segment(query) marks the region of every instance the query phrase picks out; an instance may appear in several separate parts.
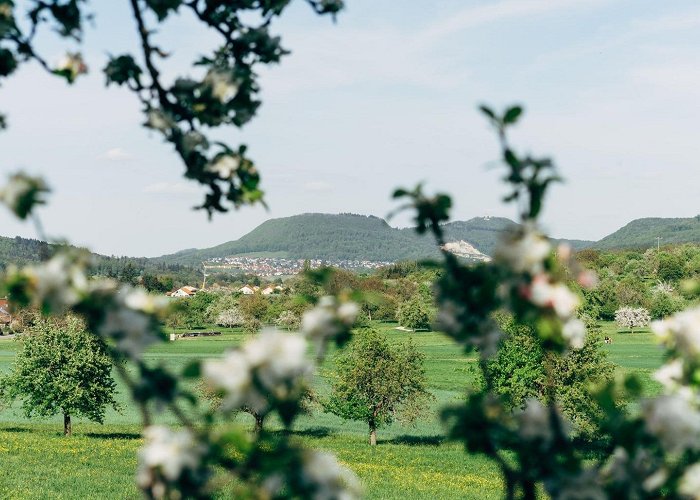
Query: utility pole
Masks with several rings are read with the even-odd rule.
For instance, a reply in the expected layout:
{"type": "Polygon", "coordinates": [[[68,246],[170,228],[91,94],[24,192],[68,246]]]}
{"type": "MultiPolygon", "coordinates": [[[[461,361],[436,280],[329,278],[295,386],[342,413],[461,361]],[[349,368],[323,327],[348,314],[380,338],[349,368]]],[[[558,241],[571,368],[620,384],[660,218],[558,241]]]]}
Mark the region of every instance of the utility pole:
{"type": "Polygon", "coordinates": [[[657,242],[657,252],[660,252],[660,241],[662,238],[657,236],[656,238],[657,242]]]}
{"type": "Polygon", "coordinates": [[[207,276],[206,269],[206,265],[203,261],[202,263],[203,267],[203,281],[202,288],[200,289],[204,290],[206,286],[206,280],[207,276]]]}

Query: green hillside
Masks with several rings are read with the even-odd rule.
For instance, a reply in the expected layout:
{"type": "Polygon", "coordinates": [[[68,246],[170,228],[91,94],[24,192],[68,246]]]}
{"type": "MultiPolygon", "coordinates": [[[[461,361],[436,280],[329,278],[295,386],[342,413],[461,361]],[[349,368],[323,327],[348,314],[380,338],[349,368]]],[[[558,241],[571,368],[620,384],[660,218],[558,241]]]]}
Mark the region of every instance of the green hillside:
{"type": "MultiPolygon", "coordinates": [[[[379,217],[350,214],[323,214],[313,213],[268,220],[238,240],[228,242],[211,248],[186,250],[156,258],[160,262],[195,265],[204,260],[235,255],[248,255],[264,257],[311,258],[334,260],[361,260],[384,261],[418,260],[438,256],[438,250],[431,235],[418,236],[412,228],[397,229],[390,226],[379,217]]],[[[445,224],[446,241],[466,241],[485,254],[492,255],[501,232],[516,224],[507,218],[495,217],[480,217],[465,221],[456,221],[445,224]]],[[[592,242],[572,240],[574,248],[591,246],[592,242]]]]}
{"type": "Polygon", "coordinates": [[[690,218],[646,218],[634,220],[620,229],[598,241],[593,247],[603,249],[634,248],[646,248],[656,246],[657,242],[656,238],[660,237],[661,245],[683,243],[700,243],[700,215],[690,218]]]}
{"type": "Polygon", "coordinates": [[[194,263],[213,258],[244,254],[273,254],[278,257],[388,261],[418,259],[437,254],[434,243],[426,238],[418,238],[414,232],[392,228],[384,220],[377,217],[351,214],[302,214],[289,217],[268,220],[238,240],[229,242],[207,249],[183,251],[158,258],[169,262],[186,263],[194,263]]]}
{"type": "Polygon", "coordinates": [[[43,241],[23,238],[18,236],[13,238],[0,236],[0,269],[4,269],[8,264],[22,265],[43,260],[52,252],[50,245],[43,241]]]}

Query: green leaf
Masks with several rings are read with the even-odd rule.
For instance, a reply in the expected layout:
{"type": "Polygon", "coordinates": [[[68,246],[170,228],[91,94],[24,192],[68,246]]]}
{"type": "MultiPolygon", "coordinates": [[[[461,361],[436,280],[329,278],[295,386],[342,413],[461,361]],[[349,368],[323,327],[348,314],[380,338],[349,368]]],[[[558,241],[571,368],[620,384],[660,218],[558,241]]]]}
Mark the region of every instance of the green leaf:
{"type": "Polygon", "coordinates": [[[503,124],[513,124],[516,122],[523,112],[523,108],[520,106],[513,106],[508,109],[505,113],[503,117],[503,124]]]}

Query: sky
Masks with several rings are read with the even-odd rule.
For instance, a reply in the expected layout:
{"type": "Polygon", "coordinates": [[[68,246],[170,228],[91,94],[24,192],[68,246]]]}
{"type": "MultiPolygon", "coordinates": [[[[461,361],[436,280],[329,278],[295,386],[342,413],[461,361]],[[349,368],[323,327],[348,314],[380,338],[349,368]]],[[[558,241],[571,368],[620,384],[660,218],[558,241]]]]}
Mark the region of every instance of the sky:
{"type": "MultiPolygon", "coordinates": [[[[506,190],[499,179],[504,172],[494,165],[499,153],[493,132],[476,109],[483,102],[500,109],[517,102],[527,110],[512,137],[520,151],[552,156],[566,182],[551,189],[542,224],[553,236],[596,240],[639,217],[688,217],[700,214],[700,142],[696,133],[700,115],[700,4],[694,1],[614,0],[441,0],[349,0],[336,22],[314,15],[304,2],[297,0],[273,28],[292,52],[280,65],[260,70],[263,104],[257,117],[242,130],[231,127],[220,134],[230,143],[246,143],[261,172],[268,208],[245,208],[207,220],[206,213],[191,209],[202,201],[202,189],[182,177],[184,166],[159,136],[140,127],[143,119],[137,99],[125,90],[105,86],[102,70],[109,55],[135,48],[135,33],[126,1],[92,2],[96,24],[87,30],[83,52],[91,72],[72,86],[43,73],[35,64],[28,64],[0,87],[0,110],[8,116],[10,129],[0,134],[0,177],[20,169],[45,176],[52,189],[49,205],[38,212],[48,234],[108,255],[154,256],[194,247],[203,248],[239,238],[266,219],[310,212],[374,214],[383,218],[397,206],[390,194],[396,187],[425,182],[427,190],[452,194],[454,221],[487,215],[516,218],[515,207],[500,202],[506,190]]],[[[216,39],[184,14],[167,21],[155,37],[171,54],[163,74],[197,74],[188,63],[212,49],[216,39]]],[[[17,223],[6,209],[0,212],[0,235],[36,237],[33,225],[17,223]]],[[[42,54],[56,62],[70,45],[45,35],[39,42],[42,54]]],[[[391,225],[406,226],[411,222],[407,214],[390,220],[391,225]]]]}

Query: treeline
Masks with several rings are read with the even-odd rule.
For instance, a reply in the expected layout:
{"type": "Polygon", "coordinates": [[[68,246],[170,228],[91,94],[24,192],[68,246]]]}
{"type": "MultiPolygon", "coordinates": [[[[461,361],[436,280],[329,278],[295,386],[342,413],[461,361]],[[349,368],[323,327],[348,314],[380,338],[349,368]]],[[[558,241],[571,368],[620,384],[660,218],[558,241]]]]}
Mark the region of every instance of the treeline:
{"type": "Polygon", "coordinates": [[[700,278],[700,246],[692,243],[644,250],[606,251],[588,249],[577,252],[578,260],[587,267],[597,272],[599,280],[598,286],[592,290],[580,290],[584,299],[582,311],[594,319],[613,320],[617,309],[624,307],[642,307],[648,310],[653,318],[658,319],[684,309],[689,305],[691,298],[684,289],[683,282],[687,280],[700,278]]]}

